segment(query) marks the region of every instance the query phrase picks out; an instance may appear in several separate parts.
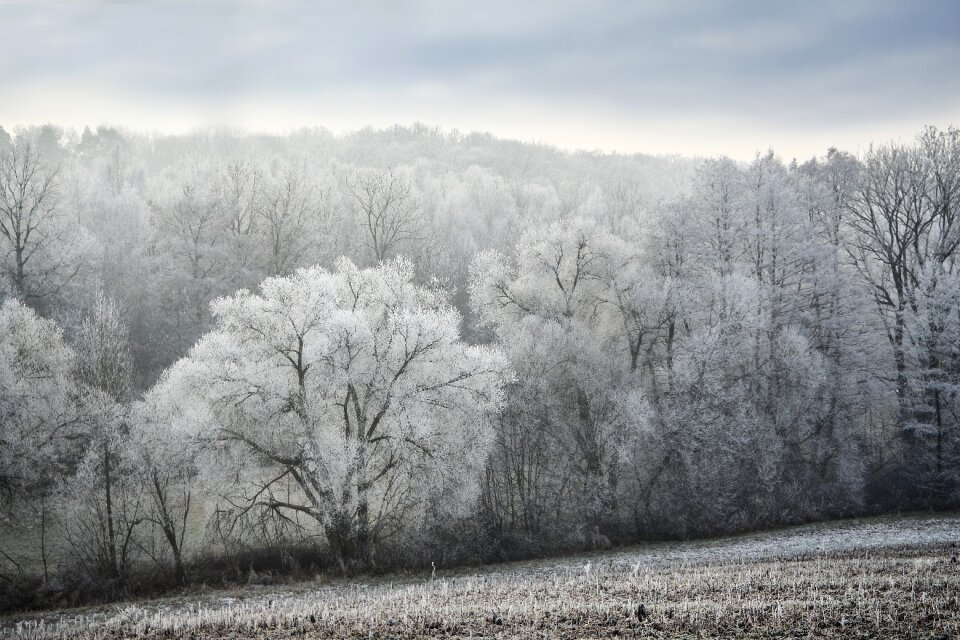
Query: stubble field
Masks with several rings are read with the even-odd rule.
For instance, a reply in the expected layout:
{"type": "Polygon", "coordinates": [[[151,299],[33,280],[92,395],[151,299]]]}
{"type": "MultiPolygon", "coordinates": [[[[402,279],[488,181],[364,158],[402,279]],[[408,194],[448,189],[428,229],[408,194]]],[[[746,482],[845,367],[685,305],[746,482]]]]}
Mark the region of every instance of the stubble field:
{"type": "Polygon", "coordinates": [[[418,637],[557,638],[633,637],[867,637],[960,638],[960,566],[955,559],[960,541],[960,514],[847,521],[704,541],[643,545],[611,551],[473,569],[361,580],[318,580],[285,587],[271,586],[193,594],[159,600],[0,619],[0,637],[53,638],[414,638],[418,637]]]}

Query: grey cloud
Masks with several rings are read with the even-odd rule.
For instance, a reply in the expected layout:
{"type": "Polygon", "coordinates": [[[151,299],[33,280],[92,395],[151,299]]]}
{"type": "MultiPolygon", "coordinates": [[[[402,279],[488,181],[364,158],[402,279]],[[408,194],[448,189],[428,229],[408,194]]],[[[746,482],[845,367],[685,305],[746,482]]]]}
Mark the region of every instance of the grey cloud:
{"type": "Polygon", "coordinates": [[[260,96],[289,100],[348,91],[402,92],[421,85],[438,85],[467,99],[528,98],[546,104],[600,106],[610,110],[655,115],[663,112],[728,114],[770,122],[897,118],[960,104],[960,4],[952,1],[771,3],[753,0],[643,3],[614,0],[523,3],[376,2],[361,0],[347,3],[247,2],[189,4],[174,2],[82,3],[0,6],[0,21],[8,25],[10,54],[0,60],[0,92],[8,95],[37,81],[86,81],[149,99],[210,103],[260,96]]]}

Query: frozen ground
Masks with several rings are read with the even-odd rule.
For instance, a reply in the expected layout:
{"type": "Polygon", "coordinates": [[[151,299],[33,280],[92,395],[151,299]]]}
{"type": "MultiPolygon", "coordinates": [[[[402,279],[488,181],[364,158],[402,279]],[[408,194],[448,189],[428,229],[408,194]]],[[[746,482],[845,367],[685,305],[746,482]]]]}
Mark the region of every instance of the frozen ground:
{"type": "Polygon", "coordinates": [[[960,631],[960,565],[951,561],[960,542],[960,513],[890,517],[827,523],[703,541],[653,544],[560,558],[395,578],[305,583],[289,587],[257,587],[0,620],[0,636],[25,637],[255,637],[416,637],[420,636],[587,637],[647,634],[656,636],[797,634],[838,635],[956,636],[960,631]]]}

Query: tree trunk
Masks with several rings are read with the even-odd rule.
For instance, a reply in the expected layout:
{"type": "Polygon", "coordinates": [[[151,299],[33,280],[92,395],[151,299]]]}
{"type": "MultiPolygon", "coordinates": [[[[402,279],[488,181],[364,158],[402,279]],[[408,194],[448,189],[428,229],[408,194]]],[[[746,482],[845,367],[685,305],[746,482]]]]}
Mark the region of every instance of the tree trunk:
{"type": "Polygon", "coordinates": [[[25,300],[26,300],[27,295],[25,283],[25,273],[23,255],[24,248],[19,242],[19,236],[17,239],[17,246],[15,247],[16,271],[14,285],[19,296],[25,300]]]}
{"type": "MultiPolygon", "coordinates": [[[[152,476],[155,495],[155,502],[159,517],[159,524],[170,547],[174,560],[174,569],[176,584],[181,587],[186,584],[186,578],[182,555],[182,537],[178,540],[176,524],[167,506],[166,491],[156,470],[154,470],[152,476]]],[[[190,492],[187,490],[182,522],[185,528],[190,508],[190,492]]]]}
{"type": "Polygon", "coordinates": [[[904,314],[902,310],[896,313],[893,345],[896,370],[896,389],[898,405],[898,428],[908,444],[913,444],[914,438],[908,432],[906,428],[908,415],[908,383],[906,371],[906,356],[903,345],[905,326],[904,314]]]}
{"type": "Polygon", "coordinates": [[[46,540],[46,510],[45,495],[41,495],[41,511],[40,534],[41,557],[42,559],[44,579],[44,584],[48,583],[48,564],[46,540]]]}
{"type": "MultiPolygon", "coordinates": [[[[370,566],[372,559],[372,547],[368,527],[363,526],[349,514],[341,511],[333,517],[330,523],[325,527],[325,531],[331,552],[338,563],[342,571],[370,566]]],[[[357,512],[365,508],[361,505],[357,512]]]]}
{"type": "Polygon", "coordinates": [[[943,442],[944,436],[940,392],[938,388],[933,391],[934,399],[935,418],[937,431],[936,458],[937,475],[942,475],[943,471],[943,442]]]}
{"type": "Polygon", "coordinates": [[[186,584],[186,579],[185,570],[180,549],[176,548],[174,551],[175,579],[177,586],[183,586],[186,584]]]}
{"type": "Polygon", "coordinates": [[[113,516],[113,510],[111,488],[112,481],[111,476],[109,446],[105,440],[103,446],[103,457],[105,488],[105,499],[107,534],[107,559],[109,564],[108,569],[112,577],[119,577],[119,570],[116,551],[116,537],[113,516]]]}

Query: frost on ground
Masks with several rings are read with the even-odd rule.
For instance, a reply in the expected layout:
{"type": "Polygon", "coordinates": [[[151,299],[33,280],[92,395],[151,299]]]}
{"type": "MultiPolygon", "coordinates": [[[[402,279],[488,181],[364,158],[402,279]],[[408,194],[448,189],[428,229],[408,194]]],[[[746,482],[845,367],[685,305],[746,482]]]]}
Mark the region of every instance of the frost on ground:
{"type": "Polygon", "coordinates": [[[0,621],[0,636],[33,638],[200,637],[417,637],[426,636],[477,637],[756,636],[836,636],[957,637],[960,632],[960,566],[954,560],[960,540],[960,514],[875,519],[819,525],[707,541],[656,544],[578,556],[395,579],[306,584],[284,590],[263,588],[59,613],[37,618],[0,621]]]}

